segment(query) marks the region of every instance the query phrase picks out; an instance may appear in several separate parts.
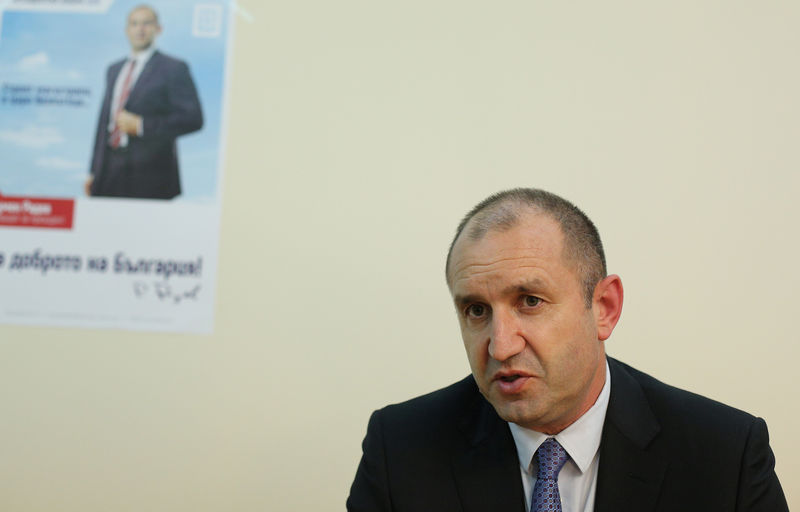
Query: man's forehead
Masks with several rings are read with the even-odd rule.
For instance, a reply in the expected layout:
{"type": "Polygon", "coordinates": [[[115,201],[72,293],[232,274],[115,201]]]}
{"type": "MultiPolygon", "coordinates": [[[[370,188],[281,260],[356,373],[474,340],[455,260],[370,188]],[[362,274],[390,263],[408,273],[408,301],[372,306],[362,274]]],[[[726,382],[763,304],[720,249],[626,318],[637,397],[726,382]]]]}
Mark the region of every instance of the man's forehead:
{"type": "Polygon", "coordinates": [[[489,229],[476,238],[467,233],[468,223],[454,245],[448,270],[448,280],[451,284],[455,273],[466,265],[487,264],[494,260],[510,257],[529,256],[539,258],[563,258],[564,235],[560,225],[551,215],[538,211],[522,214],[512,227],[501,229],[489,229]]]}
{"type": "Polygon", "coordinates": [[[133,9],[129,14],[128,19],[130,21],[135,17],[141,19],[145,17],[155,21],[157,17],[155,12],[150,8],[145,6],[141,6],[133,9]]]}

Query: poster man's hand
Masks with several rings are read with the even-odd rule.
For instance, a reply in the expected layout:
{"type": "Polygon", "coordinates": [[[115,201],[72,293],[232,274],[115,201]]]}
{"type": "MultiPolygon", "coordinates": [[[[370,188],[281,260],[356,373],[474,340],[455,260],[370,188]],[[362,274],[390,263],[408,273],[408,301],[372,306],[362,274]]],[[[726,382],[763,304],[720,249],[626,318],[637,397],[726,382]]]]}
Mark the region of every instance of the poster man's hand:
{"type": "Polygon", "coordinates": [[[117,127],[123,132],[129,135],[139,135],[142,121],[142,117],[125,110],[119,111],[116,121],[117,127]]]}

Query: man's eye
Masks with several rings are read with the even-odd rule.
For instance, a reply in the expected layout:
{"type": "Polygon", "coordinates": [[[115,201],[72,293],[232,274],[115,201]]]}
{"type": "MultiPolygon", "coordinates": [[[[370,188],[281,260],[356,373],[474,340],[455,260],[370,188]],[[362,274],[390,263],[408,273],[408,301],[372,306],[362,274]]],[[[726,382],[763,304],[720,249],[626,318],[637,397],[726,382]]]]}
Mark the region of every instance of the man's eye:
{"type": "Polygon", "coordinates": [[[524,303],[526,307],[534,307],[538,306],[541,302],[541,299],[537,297],[528,295],[524,297],[524,303]]]}
{"type": "Polygon", "coordinates": [[[486,306],[479,304],[472,304],[467,307],[465,311],[467,317],[478,318],[483,317],[486,313],[486,306]]]}

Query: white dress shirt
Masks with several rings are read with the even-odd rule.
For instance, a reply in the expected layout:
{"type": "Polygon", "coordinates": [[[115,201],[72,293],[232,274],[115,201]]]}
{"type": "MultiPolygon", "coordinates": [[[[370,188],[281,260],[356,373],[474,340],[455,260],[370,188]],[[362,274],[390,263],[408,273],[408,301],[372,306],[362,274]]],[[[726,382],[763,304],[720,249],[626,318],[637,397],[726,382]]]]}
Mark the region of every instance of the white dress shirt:
{"type": "Polygon", "coordinates": [[[594,405],[572,424],[554,436],[527,429],[513,423],[508,423],[515,442],[520,463],[521,474],[526,500],[526,510],[530,511],[531,497],[537,474],[537,464],[533,458],[536,451],[543,442],[550,437],[554,437],[569,455],[569,459],[562,468],[558,477],[558,483],[563,512],[593,512],[596,490],[599,461],[599,449],[603,426],[610,395],[611,377],[607,361],[606,364],[606,378],[603,388],[594,405]]]}
{"type": "MultiPolygon", "coordinates": [[[[113,132],[116,122],[115,115],[118,109],[122,93],[123,85],[132,64],[134,66],[128,91],[132,90],[143,69],[156,50],[154,46],[150,46],[149,48],[140,52],[131,55],[122,67],[115,81],[110,109],[108,129],[109,133],[113,132]]],[[[119,147],[126,147],[128,143],[128,136],[125,132],[121,133],[119,147]]],[[[141,124],[139,127],[139,136],[143,133],[141,124]]]]}

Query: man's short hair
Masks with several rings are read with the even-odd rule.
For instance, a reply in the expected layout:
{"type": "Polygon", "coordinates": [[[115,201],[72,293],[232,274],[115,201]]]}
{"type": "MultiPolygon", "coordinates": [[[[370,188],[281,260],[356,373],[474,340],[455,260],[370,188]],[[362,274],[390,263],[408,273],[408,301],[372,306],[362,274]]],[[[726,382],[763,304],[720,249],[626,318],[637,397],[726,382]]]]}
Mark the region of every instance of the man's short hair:
{"type": "Polygon", "coordinates": [[[471,240],[479,240],[489,231],[506,231],[514,227],[526,213],[539,212],[546,214],[558,222],[564,235],[564,259],[575,265],[584,289],[584,297],[587,308],[591,306],[595,285],[607,275],[605,256],[599,234],[593,222],[576,206],[559,196],[543,190],[530,188],[517,188],[495,193],[472,208],[461,221],[448,251],[445,272],[449,283],[449,272],[451,256],[455,244],[469,223],[471,225],[466,234],[471,240]]]}
{"type": "Polygon", "coordinates": [[[128,12],[128,18],[134,12],[140,10],[148,10],[153,14],[155,23],[159,26],[159,19],[157,11],[149,4],[142,3],[135,6],[128,12]]]}

